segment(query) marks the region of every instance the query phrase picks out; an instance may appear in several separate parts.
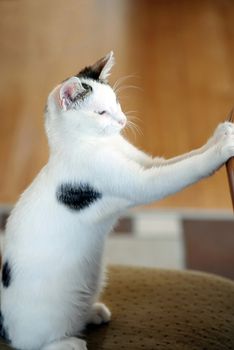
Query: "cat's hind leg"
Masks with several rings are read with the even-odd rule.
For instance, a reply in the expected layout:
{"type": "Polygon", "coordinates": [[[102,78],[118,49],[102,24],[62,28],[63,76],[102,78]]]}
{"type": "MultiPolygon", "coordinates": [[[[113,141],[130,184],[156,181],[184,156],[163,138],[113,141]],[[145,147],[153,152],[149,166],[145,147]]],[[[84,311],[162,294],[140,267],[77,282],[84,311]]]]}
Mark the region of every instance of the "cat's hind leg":
{"type": "Polygon", "coordinates": [[[110,311],[105,304],[98,302],[92,305],[91,313],[88,324],[93,324],[100,325],[100,324],[109,322],[111,318],[111,313],[110,311]]]}
{"type": "Polygon", "coordinates": [[[84,340],[74,337],[67,337],[50,343],[42,347],[40,350],[87,350],[86,342],[84,340]]]}

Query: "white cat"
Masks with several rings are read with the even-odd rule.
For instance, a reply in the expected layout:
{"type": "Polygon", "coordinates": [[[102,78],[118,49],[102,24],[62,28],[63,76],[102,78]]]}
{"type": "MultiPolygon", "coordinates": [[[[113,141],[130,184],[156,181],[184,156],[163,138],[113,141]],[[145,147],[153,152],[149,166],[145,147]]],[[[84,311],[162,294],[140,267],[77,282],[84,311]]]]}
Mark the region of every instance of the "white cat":
{"type": "Polygon", "coordinates": [[[53,350],[86,349],[86,342],[78,337],[87,324],[109,322],[111,314],[107,307],[98,301],[104,278],[102,259],[105,239],[122,212],[128,208],[158,200],[182,189],[211,174],[234,155],[234,124],[226,122],[220,125],[216,130],[213,137],[202,148],[171,160],[150,157],[130,144],[120,134],[127,121],[113,90],[107,83],[107,77],[114,62],[112,52],[92,65],[59,85],[51,92],[48,98],[45,120],[50,149],[49,161],[26,191],[22,195],[15,207],[8,221],[4,246],[1,291],[1,335],[7,339],[13,347],[24,350],[53,350]]]}

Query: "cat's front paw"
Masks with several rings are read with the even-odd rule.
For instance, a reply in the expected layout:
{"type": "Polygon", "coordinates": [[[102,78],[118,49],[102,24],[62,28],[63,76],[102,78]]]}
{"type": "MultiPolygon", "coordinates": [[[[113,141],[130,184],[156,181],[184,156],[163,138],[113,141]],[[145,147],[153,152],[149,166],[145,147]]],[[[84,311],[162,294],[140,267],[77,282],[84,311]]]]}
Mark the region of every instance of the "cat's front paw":
{"type": "Polygon", "coordinates": [[[232,135],[234,132],[234,123],[230,122],[227,121],[227,122],[220,123],[216,129],[213,135],[208,142],[209,146],[213,146],[217,144],[229,135],[232,135]]]}
{"type": "Polygon", "coordinates": [[[215,145],[218,155],[222,158],[223,162],[226,162],[229,158],[234,156],[234,124],[229,122],[225,122],[218,127],[214,135],[216,139],[215,145]]]}
{"type": "Polygon", "coordinates": [[[86,342],[84,340],[73,337],[70,337],[55,341],[42,347],[41,350],[87,350],[86,342]]]}
{"type": "Polygon", "coordinates": [[[100,325],[100,324],[109,322],[111,318],[111,313],[110,311],[105,304],[101,303],[96,303],[94,304],[93,304],[89,321],[90,324],[93,324],[100,325]]]}

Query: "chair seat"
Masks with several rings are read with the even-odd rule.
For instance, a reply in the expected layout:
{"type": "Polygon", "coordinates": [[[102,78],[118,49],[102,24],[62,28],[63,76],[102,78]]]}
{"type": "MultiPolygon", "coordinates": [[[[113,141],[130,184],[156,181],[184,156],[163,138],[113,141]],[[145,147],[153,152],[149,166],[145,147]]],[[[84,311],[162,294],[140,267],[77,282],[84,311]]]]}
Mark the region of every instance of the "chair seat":
{"type": "Polygon", "coordinates": [[[234,282],[230,280],[213,275],[189,271],[172,271],[158,269],[117,267],[109,268],[108,284],[104,293],[102,299],[112,311],[112,319],[109,324],[95,327],[90,327],[87,333],[88,350],[157,350],[211,350],[234,349],[234,282]]]}
{"type": "MultiPolygon", "coordinates": [[[[189,271],[176,271],[156,269],[113,266],[109,268],[108,279],[108,284],[104,293],[102,299],[112,311],[112,319],[110,323],[102,326],[89,326],[85,334],[88,344],[88,350],[223,350],[234,350],[234,282],[230,280],[213,275],[189,271]]],[[[5,344],[0,344],[0,350],[8,350],[11,348],[5,344]]]]}

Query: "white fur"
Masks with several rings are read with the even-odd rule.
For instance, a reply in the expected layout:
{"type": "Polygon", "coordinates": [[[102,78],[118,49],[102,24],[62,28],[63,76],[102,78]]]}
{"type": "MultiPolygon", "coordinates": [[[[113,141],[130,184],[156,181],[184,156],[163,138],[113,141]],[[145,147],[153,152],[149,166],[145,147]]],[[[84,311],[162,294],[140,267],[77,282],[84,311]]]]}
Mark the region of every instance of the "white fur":
{"type": "Polygon", "coordinates": [[[106,237],[123,211],[130,207],[155,201],[178,191],[211,174],[229,158],[234,155],[234,126],[230,123],[222,123],[213,136],[203,148],[169,161],[150,157],[137,149],[119,134],[127,121],[112,89],[107,85],[90,80],[80,79],[93,87],[93,92],[72,109],[68,108],[62,102],[64,84],[60,85],[53,90],[48,99],[48,110],[46,116],[46,127],[50,148],[50,156],[49,161],[26,191],[22,194],[11,215],[7,225],[3,257],[3,261],[8,260],[12,269],[12,281],[8,288],[1,287],[1,310],[4,317],[4,323],[14,348],[29,350],[53,350],[86,349],[85,341],[73,337],[80,334],[88,322],[100,323],[109,321],[110,313],[106,306],[96,303],[103,284],[103,271],[102,258],[106,237]],[[70,210],[56,199],[56,190],[58,185],[65,182],[88,183],[101,193],[102,197],[89,207],[77,212],[70,210]],[[104,109],[106,114],[99,115],[104,109]]]}

